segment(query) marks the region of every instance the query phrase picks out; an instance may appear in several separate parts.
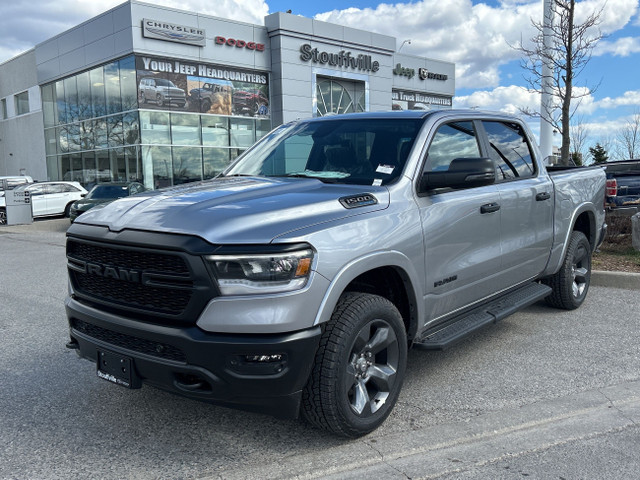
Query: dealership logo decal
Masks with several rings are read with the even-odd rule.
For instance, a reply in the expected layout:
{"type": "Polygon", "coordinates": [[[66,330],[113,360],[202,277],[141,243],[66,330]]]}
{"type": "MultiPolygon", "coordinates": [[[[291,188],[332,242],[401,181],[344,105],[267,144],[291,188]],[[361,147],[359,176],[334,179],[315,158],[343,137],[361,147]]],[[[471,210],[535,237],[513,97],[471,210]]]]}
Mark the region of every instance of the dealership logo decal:
{"type": "Polygon", "coordinates": [[[431,72],[424,68],[420,68],[418,71],[420,79],[424,80],[429,79],[445,81],[448,79],[448,75],[444,74],[435,73],[431,72]]]}
{"type": "Polygon", "coordinates": [[[143,36],[147,38],[151,38],[200,46],[206,46],[206,34],[204,29],[197,28],[148,19],[143,19],[143,36]]]}
{"type": "Polygon", "coordinates": [[[364,71],[377,72],[380,66],[378,61],[373,61],[371,55],[360,54],[353,56],[351,52],[342,50],[337,53],[332,53],[320,51],[316,48],[312,48],[311,44],[303,44],[300,48],[301,53],[300,57],[302,61],[325,65],[350,68],[364,71]]]}
{"type": "Polygon", "coordinates": [[[398,63],[393,71],[393,74],[396,75],[400,76],[404,76],[410,79],[414,77],[415,75],[415,69],[401,67],[403,66],[399,63],[398,63]]]}
{"type": "Polygon", "coordinates": [[[232,47],[241,48],[245,48],[249,50],[253,50],[261,52],[265,51],[265,45],[260,43],[252,42],[245,42],[247,41],[232,38],[228,38],[221,36],[216,36],[213,42],[217,45],[224,45],[232,47]]]}

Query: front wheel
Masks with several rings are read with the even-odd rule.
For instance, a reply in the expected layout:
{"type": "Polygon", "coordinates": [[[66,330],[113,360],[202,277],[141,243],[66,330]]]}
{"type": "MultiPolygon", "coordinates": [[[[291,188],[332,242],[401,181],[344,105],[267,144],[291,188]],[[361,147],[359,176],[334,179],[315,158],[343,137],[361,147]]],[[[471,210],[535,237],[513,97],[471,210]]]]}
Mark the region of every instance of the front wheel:
{"type": "Polygon", "coordinates": [[[550,277],[542,281],[552,288],[552,293],[545,299],[548,304],[554,307],[569,310],[577,309],[583,302],[586,297],[590,283],[591,269],[591,246],[585,235],[578,231],[573,231],[569,238],[569,243],[563,263],[559,271],[550,277]]]}
{"type": "Polygon", "coordinates": [[[361,293],[348,293],[341,298],[330,320],[325,326],[311,376],[303,393],[302,414],[312,424],[341,436],[354,438],[367,434],[381,425],[393,409],[401,389],[406,368],[407,350],[406,332],[402,318],[396,307],[388,300],[379,296],[361,293]]]}
{"type": "Polygon", "coordinates": [[[0,225],[5,225],[7,221],[6,211],[4,208],[0,208],[0,225]]]}

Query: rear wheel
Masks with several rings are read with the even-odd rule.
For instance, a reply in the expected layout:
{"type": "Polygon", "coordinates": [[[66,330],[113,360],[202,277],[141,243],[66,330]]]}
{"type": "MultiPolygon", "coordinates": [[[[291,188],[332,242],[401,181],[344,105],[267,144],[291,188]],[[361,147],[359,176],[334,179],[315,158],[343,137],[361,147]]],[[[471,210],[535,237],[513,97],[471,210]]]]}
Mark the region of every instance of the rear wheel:
{"type": "Polygon", "coordinates": [[[4,208],[0,208],[0,225],[5,225],[7,220],[6,214],[6,210],[4,208]]]}
{"type": "Polygon", "coordinates": [[[383,423],[395,405],[402,386],[406,367],[407,349],[406,333],[402,317],[394,305],[385,298],[374,295],[359,293],[349,293],[342,297],[323,333],[311,376],[303,393],[302,413],[311,424],[342,436],[355,438],[371,432],[383,423]]]}
{"type": "Polygon", "coordinates": [[[568,310],[576,309],[581,305],[586,297],[590,283],[591,267],[591,246],[585,235],[581,232],[575,230],[570,236],[566,254],[561,268],[556,274],[544,280],[545,284],[549,285],[553,291],[545,300],[551,306],[568,310]]]}

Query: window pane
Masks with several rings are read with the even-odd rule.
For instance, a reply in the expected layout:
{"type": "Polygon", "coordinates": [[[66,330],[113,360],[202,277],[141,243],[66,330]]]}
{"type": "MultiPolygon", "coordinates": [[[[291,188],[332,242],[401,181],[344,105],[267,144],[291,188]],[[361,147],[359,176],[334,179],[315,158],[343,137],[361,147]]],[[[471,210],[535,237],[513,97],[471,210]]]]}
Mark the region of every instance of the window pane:
{"type": "Polygon", "coordinates": [[[229,146],[229,120],[227,117],[215,116],[201,116],[202,128],[202,144],[212,146],[229,146]]]}
{"type": "Polygon", "coordinates": [[[78,99],[78,103],[79,119],[81,120],[93,117],[92,109],[90,87],[90,83],[89,72],[83,72],[76,76],[78,99]]]}
{"type": "Polygon", "coordinates": [[[200,132],[199,115],[181,114],[173,113],[171,116],[171,129],[172,143],[176,145],[200,145],[200,132]]]}
{"type": "Polygon", "coordinates": [[[58,127],[55,129],[57,142],[58,153],[67,153],[69,150],[67,129],[66,125],[62,127],[58,127]]]}
{"type": "Polygon", "coordinates": [[[73,181],[73,175],[70,155],[63,155],[58,158],[60,158],[60,169],[61,179],[67,181],[73,181]]]}
{"type": "Polygon", "coordinates": [[[106,150],[96,152],[97,168],[97,179],[98,183],[112,181],[113,177],[112,172],[110,167],[110,163],[109,152],[106,150]]]}
{"type": "Polygon", "coordinates": [[[133,56],[129,56],[119,61],[120,77],[120,84],[122,99],[122,107],[123,111],[135,109],[137,108],[137,93],[136,80],[135,61],[133,56]]]}
{"type": "Polygon", "coordinates": [[[255,125],[253,119],[249,119],[231,118],[230,121],[231,146],[244,147],[249,147],[255,143],[255,138],[254,131],[255,125]]]}
{"type": "Polygon", "coordinates": [[[170,186],[172,185],[172,174],[171,151],[171,147],[143,147],[143,156],[146,164],[147,161],[151,163],[153,167],[153,179],[154,189],[170,186]]]}
{"type": "Polygon", "coordinates": [[[64,89],[64,85],[63,81],[59,81],[55,83],[56,106],[57,114],[57,124],[62,124],[67,122],[66,104],[65,97],[64,89]]]}
{"type": "Polygon", "coordinates": [[[21,115],[29,113],[29,96],[27,91],[15,95],[15,110],[17,115],[21,115]]]}
{"type": "Polygon", "coordinates": [[[96,148],[108,148],[107,133],[107,119],[104,117],[94,120],[94,140],[96,148]]]}
{"type": "Polygon", "coordinates": [[[258,140],[267,134],[271,129],[271,120],[267,119],[258,119],[260,120],[256,120],[256,141],[258,140]]]}
{"type": "Polygon", "coordinates": [[[143,176],[142,163],[142,159],[140,153],[140,149],[137,145],[136,147],[129,147],[125,149],[125,155],[127,160],[128,172],[128,180],[142,182],[143,176]]]}
{"type": "Polygon", "coordinates": [[[173,184],[179,184],[202,180],[202,156],[200,148],[184,147],[173,147],[173,184]]]}
{"type": "Polygon", "coordinates": [[[141,142],[147,144],[170,144],[171,140],[169,124],[169,114],[165,112],[156,112],[142,111],[140,114],[140,120],[142,128],[142,133],[141,142]]]}
{"type": "Polygon", "coordinates": [[[204,179],[209,179],[215,177],[225,169],[230,163],[230,155],[229,149],[221,148],[203,148],[203,159],[204,179]]]}
{"type": "Polygon", "coordinates": [[[92,113],[94,117],[97,117],[106,115],[105,88],[104,77],[104,71],[102,66],[101,66],[94,69],[89,72],[91,88],[92,113]]]}
{"type": "Polygon", "coordinates": [[[118,67],[118,62],[114,62],[104,66],[105,85],[107,113],[109,114],[114,113],[122,112],[121,96],[119,70],[118,67]]]}
{"type": "Polygon", "coordinates": [[[138,112],[131,112],[123,115],[123,131],[124,141],[125,145],[134,145],[140,143],[140,135],[138,117],[138,112]]]}
{"type": "Polygon", "coordinates": [[[427,156],[427,171],[443,171],[448,170],[451,161],[457,158],[465,158],[480,157],[480,154],[472,122],[458,122],[444,125],[439,127],[429,148],[427,156]]]}
{"type": "Polygon", "coordinates": [[[122,126],[123,119],[123,115],[114,115],[107,118],[108,138],[108,143],[109,147],[119,147],[124,145],[123,130],[123,124],[122,126]]]}
{"type": "Polygon", "coordinates": [[[2,111],[1,113],[2,117],[0,118],[4,119],[8,119],[8,115],[6,103],[6,99],[1,99],[0,104],[1,102],[1,107],[2,111]]]}
{"type": "Polygon", "coordinates": [[[126,163],[124,149],[121,148],[117,149],[113,149],[109,150],[111,168],[113,175],[114,180],[119,182],[126,181],[127,176],[126,173],[126,163]]]}
{"type": "Polygon", "coordinates": [[[529,177],[533,175],[535,170],[529,145],[521,128],[518,124],[502,122],[482,121],[490,143],[490,156],[494,161],[496,165],[498,180],[506,180],[521,177],[529,177]]]}
{"type": "Polygon", "coordinates": [[[44,130],[45,136],[45,151],[46,155],[54,155],[58,153],[57,146],[57,133],[55,128],[50,128],[44,130]]]}
{"type": "Polygon", "coordinates": [[[95,148],[95,144],[94,135],[95,125],[93,121],[89,120],[79,123],[80,135],[80,150],[89,150],[95,148]]]}
{"type": "Polygon", "coordinates": [[[82,159],[79,153],[75,153],[71,155],[71,176],[70,181],[77,181],[83,184],[82,165],[82,159]]]}
{"type": "Polygon", "coordinates": [[[59,180],[61,179],[57,156],[51,156],[46,158],[47,170],[47,178],[50,180],[59,180]]]}
{"type": "Polygon", "coordinates": [[[79,123],[73,123],[65,126],[64,128],[66,129],[68,138],[69,151],[79,151],[81,146],[81,142],[80,127],[79,123]]]}
{"type": "Polygon", "coordinates": [[[64,95],[66,106],[66,122],[73,122],[78,121],[79,117],[78,100],[76,77],[71,77],[63,80],[64,88],[64,95]]]}
{"type": "Polygon", "coordinates": [[[53,83],[42,86],[42,96],[44,124],[44,128],[50,127],[55,125],[55,110],[54,85],[53,83]]]}
{"type": "Polygon", "coordinates": [[[94,152],[86,152],[82,154],[83,176],[83,185],[85,185],[85,188],[89,189],[94,186],[97,182],[97,175],[95,155],[94,152]]]}

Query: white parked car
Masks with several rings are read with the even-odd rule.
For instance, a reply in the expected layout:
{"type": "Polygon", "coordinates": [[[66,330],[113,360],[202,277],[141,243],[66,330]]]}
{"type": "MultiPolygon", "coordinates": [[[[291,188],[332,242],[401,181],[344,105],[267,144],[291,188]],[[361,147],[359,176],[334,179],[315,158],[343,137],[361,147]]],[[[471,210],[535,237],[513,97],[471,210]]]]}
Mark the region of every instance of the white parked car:
{"type": "Polygon", "coordinates": [[[71,205],[77,200],[81,199],[87,194],[87,190],[81,186],[79,182],[61,181],[54,181],[50,182],[40,182],[16,187],[16,191],[21,190],[29,193],[31,198],[33,217],[37,217],[55,215],[61,215],[68,216],[71,205]]]}

